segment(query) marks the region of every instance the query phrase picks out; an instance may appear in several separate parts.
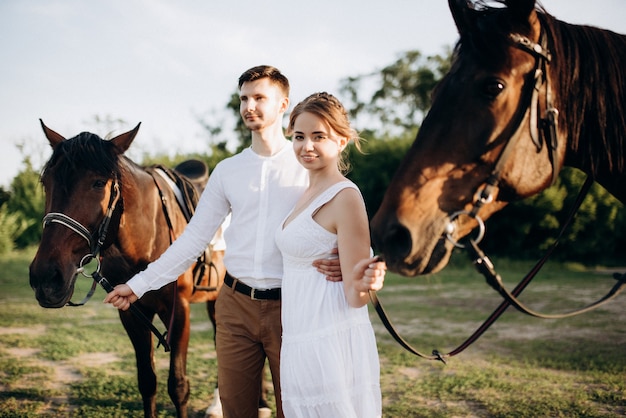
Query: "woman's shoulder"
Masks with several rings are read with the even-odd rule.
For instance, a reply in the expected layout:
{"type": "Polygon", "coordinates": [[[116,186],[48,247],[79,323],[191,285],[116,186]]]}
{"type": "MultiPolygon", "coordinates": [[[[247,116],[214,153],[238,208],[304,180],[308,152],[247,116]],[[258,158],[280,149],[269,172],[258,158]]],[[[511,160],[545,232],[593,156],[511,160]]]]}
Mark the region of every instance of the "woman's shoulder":
{"type": "Polygon", "coordinates": [[[360,190],[356,184],[351,181],[346,179],[346,180],[338,182],[329,187],[328,192],[330,201],[342,205],[349,205],[351,206],[360,202],[363,202],[363,199],[360,190]]]}
{"type": "Polygon", "coordinates": [[[336,194],[342,194],[350,196],[362,196],[359,187],[355,183],[348,179],[343,180],[338,182],[332,185],[329,189],[334,189],[336,192],[336,194]]]}

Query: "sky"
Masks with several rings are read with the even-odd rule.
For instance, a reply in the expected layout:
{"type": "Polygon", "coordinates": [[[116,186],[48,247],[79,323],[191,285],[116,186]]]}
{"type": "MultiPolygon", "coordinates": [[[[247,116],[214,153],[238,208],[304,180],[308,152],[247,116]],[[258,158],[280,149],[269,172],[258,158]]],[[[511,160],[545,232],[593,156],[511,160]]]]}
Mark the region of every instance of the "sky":
{"type": "MultiPolygon", "coordinates": [[[[52,153],[39,124],[40,117],[50,128],[68,138],[87,130],[105,137],[113,126],[117,135],[141,122],[141,128],[128,154],[134,160],[145,154],[203,152],[209,150],[209,137],[197,118],[217,118],[237,88],[238,76],[248,68],[262,64],[277,66],[290,80],[292,106],[316,90],[339,94],[340,81],[345,78],[374,72],[392,63],[407,50],[418,50],[425,56],[443,53],[457,41],[457,32],[445,0],[319,0],[302,2],[279,0],[253,1],[165,0],[0,0],[0,186],[6,187],[23,166],[23,158],[27,154],[38,170],[52,153]],[[124,121],[111,125],[98,120],[124,121]]],[[[626,34],[626,3],[622,0],[543,0],[543,5],[549,13],[566,22],[593,25],[626,34]]]]}

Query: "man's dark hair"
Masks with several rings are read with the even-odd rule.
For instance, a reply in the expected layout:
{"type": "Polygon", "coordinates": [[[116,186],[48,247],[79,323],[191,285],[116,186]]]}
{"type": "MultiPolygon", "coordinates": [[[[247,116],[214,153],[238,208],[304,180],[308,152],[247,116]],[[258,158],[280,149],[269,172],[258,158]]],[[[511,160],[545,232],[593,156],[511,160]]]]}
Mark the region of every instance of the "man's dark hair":
{"type": "Polygon", "coordinates": [[[252,82],[264,78],[268,78],[280,87],[286,97],[288,97],[290,92],[289,80],[276,68],[272,66],[262,65],[251,68],[243,73],[239,78],[238,85],[240,90],[244,82],[252,82]]]}

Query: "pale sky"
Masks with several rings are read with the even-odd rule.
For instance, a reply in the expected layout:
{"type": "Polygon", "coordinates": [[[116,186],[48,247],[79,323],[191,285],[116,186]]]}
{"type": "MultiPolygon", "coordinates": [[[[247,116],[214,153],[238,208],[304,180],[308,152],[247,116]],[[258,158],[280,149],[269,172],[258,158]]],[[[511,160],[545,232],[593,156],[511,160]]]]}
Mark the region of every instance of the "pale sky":
{"type": "MultiPolygon", "coordinates": [[[[338,93],[340,79],[376,71],[393,62],[405,51],[416,49],[426,56],[442,53],[458,39],[446,0],[391,0],[381,1],[333,0],[298,1],[124,0],[0,0],[0,186],[7,186],[22,166],[22,155],[15,146],[21,142],[37,166],[49,157],[50,149],[39,125],[39,117],[51,128],[68,138],[87,130],[106,136],[105,127],[94,122],[95,117],[126,120],[128,130],[141,121],[141,129],[130,151],[131,157],[154,152],[206,152],[209,138],[195,118],[224,107],[237,86],[237,79],[244,70],[256,65],[267,64],[276,66],[290,79],[292,105],[316,90],[338,93]]],[[[572,23],[589,24],[626,34],[626,3],[622,0],[543,0],[544,7],[557,18],[572,23]]]]}

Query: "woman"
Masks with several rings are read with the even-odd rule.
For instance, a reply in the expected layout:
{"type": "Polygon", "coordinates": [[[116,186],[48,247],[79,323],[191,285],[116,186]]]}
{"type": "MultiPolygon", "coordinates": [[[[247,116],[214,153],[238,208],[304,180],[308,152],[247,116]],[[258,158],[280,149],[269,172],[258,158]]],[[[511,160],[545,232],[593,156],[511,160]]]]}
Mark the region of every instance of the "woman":
{"type": "Polygon", "coordinates": [[[281,384],[283,408],[286,417],[346,417],[363,418],[381,416],[381,396],[379,380],[379,362],[374,334],[367,311],[368,291],[382,288],[386,265],[370,255],[369,227],[364,201],[356,185],[344,177],[345,164],[340,155],[351,139],[359,147],[359,138],[351,127],[344,106],[333,96],[326,93],[315,93],[297,105],[291,114],[287,132],[292,138],[294,151],[299,162],[308,170],[310,184],[276,233],[276,242],[283,256],[282,314],[283,336],[281,351],[281,384]],[[339,251],[343,282],[329,282],[311,266],[311,261],[328,255],[335,246],[339,251]]]}

